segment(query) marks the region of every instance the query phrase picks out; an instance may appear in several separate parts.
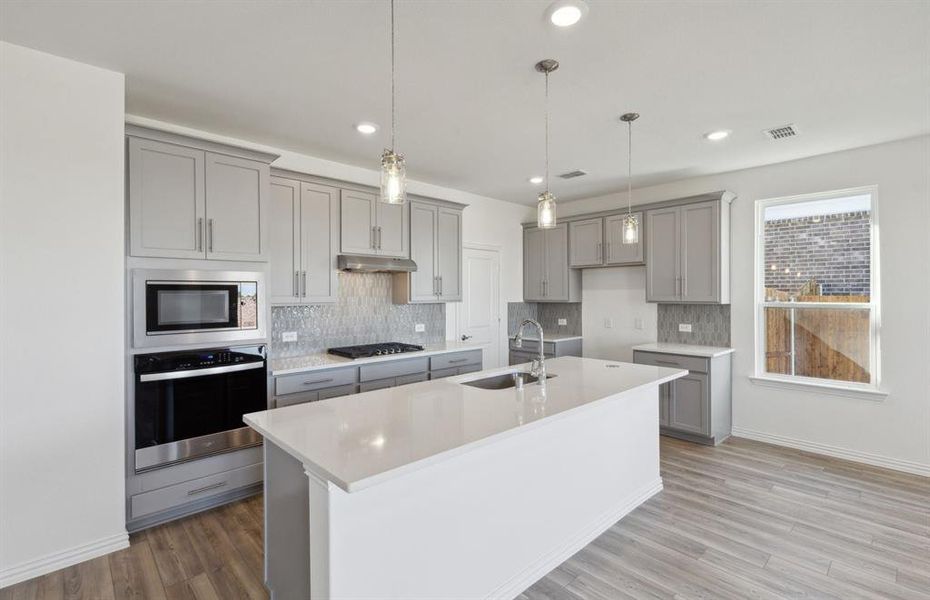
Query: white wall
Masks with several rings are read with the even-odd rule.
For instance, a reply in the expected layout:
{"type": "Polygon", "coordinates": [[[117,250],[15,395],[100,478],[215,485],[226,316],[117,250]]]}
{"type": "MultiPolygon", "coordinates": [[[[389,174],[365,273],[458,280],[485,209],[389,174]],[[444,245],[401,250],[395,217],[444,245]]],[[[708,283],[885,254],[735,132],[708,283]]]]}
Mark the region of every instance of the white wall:
{"type": "MultiPolygon", "coordinates": [[[[930,293],[930,235],[930,136],[911,139],[745,170],[683,180],[669,184],[634,190],[634,201],[643,203],[726,189],[739,196],[732,206],[732,260],[731,306],[733,358],[734,426],[739,434],[930,475],[930,321],[927,304],[930,293]],[[754,369],[753,248],[755,200],[861,186],[877,184],[880,230],[882,317],[882,387],[890,393],[884,402],[760,387],[747,379],[754,369]]],[[[619,356],[641,336],[621,329],[605,330],[600,322],[614,300],[619,305],[612,310],[631,316],[646,309],[642,275],[632,273],[605,286],[606,273],[584,278],[584,332],[586,349],[601,349],[608,356],[619,356]],[[628,284],[635,279],[639,289],[631,290],[628,284]]],[[[561,204],[562,216],[619,207],[626,199],[618,194],[561,204]]]]}
{"type": "Polygon", "coordinates": [[[127,545],[124,523],[124,301],[123,280],[124,230],[123,160],[124,75],[0,42],[0,297],[0,587],[127,545]]]}
{"type": "Polygon", "coordinates": [[[644,301],[645,266],[631,267],[614,267],[583,270],[582,289],[582,329],[584,336],[584,356],[632,362],[633,356],[632,345],[657,341],[657,305],[644,301]],[[641,329],[637,329],[637,324],[641,325],[641,329]]]}
{"type": "MultiPolygon", "coordinates": [[[[412,180],[408,181],[408,192],[468,204],[463,216],[463,242],[484,244],[499,247],[501,252],[501,284],[502,336],[506,336],[506,302],[522,301],[522,230],[520,222],[528,219],[528,207],[450,188],[412,180]]],[[[361,184],[376,186],[380,185],[380,173],[376,170],[348,165],[265,145],[143,117],[127,115],[126,122],[210,140],[280,154],[279,158],[272,163],[274,167],[361,184]]],[[[447,339],[455,339],[457,332],[454,304],[447,304],[447,339]]],[[[415,172],[415,157],[408,156],[408,172],[415,172]]],[[[380,159],[377,154],[373,154],[372,163],[376,165],[380,159]]]]}

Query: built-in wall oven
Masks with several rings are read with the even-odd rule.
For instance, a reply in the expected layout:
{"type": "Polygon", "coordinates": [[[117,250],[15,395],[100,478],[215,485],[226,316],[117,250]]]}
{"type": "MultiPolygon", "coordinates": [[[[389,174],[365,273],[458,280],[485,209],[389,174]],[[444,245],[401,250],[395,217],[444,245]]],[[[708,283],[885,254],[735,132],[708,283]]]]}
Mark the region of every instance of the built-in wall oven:
{"type": "Polygon", "coordinates": [[[266,349],[264,345],[192,351],[139,354],[134,357],[135,379],[135,471],[143,471],[188,460],[259,444],[261,436],[242,422],[242,415],[267,409],[266,349]]]}
{"type": "Polygon", "coordinates": [[[196,344],[201,345],[230,343],[261,340],[265,338],[263,295],[264,274],[257,272],[174,270],[135,269],[133,273],[133,345],[137,348],[165,347],[196,344]]]}

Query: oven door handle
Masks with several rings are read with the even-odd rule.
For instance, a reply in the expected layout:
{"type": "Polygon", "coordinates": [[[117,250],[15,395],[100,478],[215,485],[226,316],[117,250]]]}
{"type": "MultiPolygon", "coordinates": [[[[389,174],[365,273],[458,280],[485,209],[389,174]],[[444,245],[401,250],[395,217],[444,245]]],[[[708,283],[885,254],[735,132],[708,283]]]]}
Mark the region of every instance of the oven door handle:
{"type": "Polygon", "coordinates": [[[209,368],[148,374],[144,374],[140,376],[140,382],[147,382],[182,379],[227,373],[263,368],[265,365],[263,361],[242,364],[214,367],[209,368]]]}

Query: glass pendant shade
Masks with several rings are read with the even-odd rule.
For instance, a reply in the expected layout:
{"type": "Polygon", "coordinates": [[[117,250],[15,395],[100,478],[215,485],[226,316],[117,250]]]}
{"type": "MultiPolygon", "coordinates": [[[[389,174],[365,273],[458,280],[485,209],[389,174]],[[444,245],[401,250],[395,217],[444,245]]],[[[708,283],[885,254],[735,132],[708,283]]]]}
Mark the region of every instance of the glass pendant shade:
{"type": "Polygon", "coordinates": [[[385,150],[381,158],[381,189],[380,200],[385,203],[392,204],[404,204],[406,201],[406,178],[404,157],[390,150],[385,150]]]}
{"type": "Polygon", "coordinates": [[[622,244],[637,244],[639,240],[639,223],[637,217],[629,213],[623,220],[622,225],[622,244]]]}
{"type": "Polygon", "coordinates": [[[539,194],[537,206],[537,226],[542,229],[554,228],[556,225],[556,200],[554,195],[547,191],[539,194]]]}

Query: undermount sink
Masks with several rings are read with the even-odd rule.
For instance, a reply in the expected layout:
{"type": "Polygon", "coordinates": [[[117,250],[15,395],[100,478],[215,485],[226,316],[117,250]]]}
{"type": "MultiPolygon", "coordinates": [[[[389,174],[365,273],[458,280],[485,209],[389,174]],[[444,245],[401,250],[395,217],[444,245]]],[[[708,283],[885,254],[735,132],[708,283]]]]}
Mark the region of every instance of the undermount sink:
{"type": "MultiPolygon", "coordinates": [[[[511,372],[474,380],[462,382],[462,384],[483,389],[495,390],[499,390],[518,387],[537,382],[539,378],[527,372],[519,372],[511,372]]],[[[550,379],[556,375],[547,375],[546,379],[550,379]]]]}

